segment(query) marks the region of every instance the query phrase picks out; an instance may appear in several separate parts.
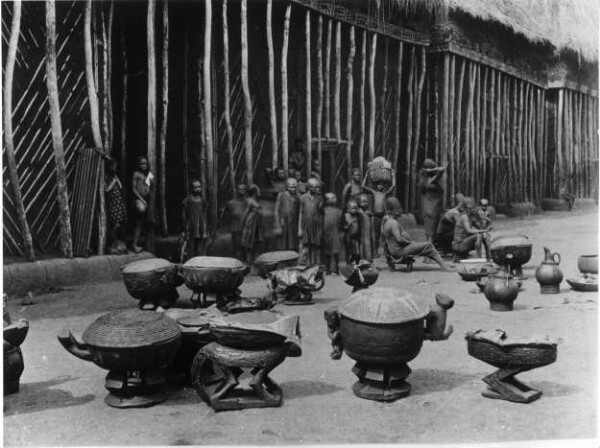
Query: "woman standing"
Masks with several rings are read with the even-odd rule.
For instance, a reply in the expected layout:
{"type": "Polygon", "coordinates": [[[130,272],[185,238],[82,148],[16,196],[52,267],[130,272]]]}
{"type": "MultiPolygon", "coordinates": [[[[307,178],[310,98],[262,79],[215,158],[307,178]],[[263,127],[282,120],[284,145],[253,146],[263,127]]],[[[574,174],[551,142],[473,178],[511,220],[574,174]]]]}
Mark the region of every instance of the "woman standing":
{"type": "Polygon", "coordinates": [[[442,203],[444,190],[440,182],[441,177],[447,166],[437,167],[435,161],[431,159],[426,159],[423,164],[421,171],[421,178],[418,185],[421,198],[421,213],[424,224],[427,240],[431,241],[435,235],[437,227],[443,213],[442,203]]]}

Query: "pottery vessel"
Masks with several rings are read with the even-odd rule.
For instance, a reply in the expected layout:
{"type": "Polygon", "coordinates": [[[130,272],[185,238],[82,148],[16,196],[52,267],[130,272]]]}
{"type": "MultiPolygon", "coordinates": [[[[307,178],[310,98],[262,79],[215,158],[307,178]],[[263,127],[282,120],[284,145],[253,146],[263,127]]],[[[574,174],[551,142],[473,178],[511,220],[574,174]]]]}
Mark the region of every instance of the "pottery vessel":
{"type": "Polygon", "coordinates": [[[373,264],[364,260],[357,265],[350,264],[341,269],[342,278],[343,276],[345,283],[353,287],[353,293],[360,289],[367,288],[372,285],[378,280],[379,272],[373,264]]]}
{"type": "Polygon", "coordinates": [[[532,253],[532,245],[527,236],[519,235],[512,236],[502,236],[494,238],[491,242],[490,247],[491,256],[493,261],[500,266],[509,268],[511,274],[517,277],[523,277],[522,266],[530,261],[532,253]]]}
{"type": "Polygon", "coordinates": [[[123,267],[122,272],[124,284],[129,294],[134,298],[140,301],[140,307],[144,307],[148,303],[165,307],[170,306],[178,297],[177,286],[181,285],[181,281],[178,275],[178,266],[166,260],[159,258],[140,260],[129,263],[123,267]]]}
{"type": "Polygon", "coordinates": [[[248,266],[244,263],[234,258],[221,257],[199,256],[191,259],[182,265],[181,270],[181,274],[187,287],[198,293],[223,293],[234,291],[241,285],[248,270],[248,266]]]}
{"type": "Polygon", "coordinates": [[[582,274],[598,274],[598,255],[581,255],[578,259],[578,268],[582,274]]]}
{"type": "Polygon", "coordinates": [[[490,304],[490,309],[496,311],[509,311],[513,310],[513,303],[516,299],[518,295],[520,287],[518,283],[508,274],[502,269],[498,273],[491,276],[485,285],[483,291],[486,298],[490,304]]]}
{"type": "Polygon", "coordinates": [[[168,366],[174,358],[180,345],[181,339],[181,330],[175,321],[161,313],[134,309],[111,312],[95,320],[82,334],[83,343],[79,342],[69,330],[64,330],[58,336],[58,340],[65,349],[78,358],[92,362],[104,369],[124,372],[154,369],[168,366]]]}
{"type": "Polygon", "coordinates": [[[562,272],[558,266],[560,264],[561,258],[558,253],[552,253],[548,248],[544,247],[545,257],[540,266],[537,268],[535,273],[536,279],[540,285],[541,293],[544,294],[556,294],[560,292],[560,284],[564,277],[562,272]]]}

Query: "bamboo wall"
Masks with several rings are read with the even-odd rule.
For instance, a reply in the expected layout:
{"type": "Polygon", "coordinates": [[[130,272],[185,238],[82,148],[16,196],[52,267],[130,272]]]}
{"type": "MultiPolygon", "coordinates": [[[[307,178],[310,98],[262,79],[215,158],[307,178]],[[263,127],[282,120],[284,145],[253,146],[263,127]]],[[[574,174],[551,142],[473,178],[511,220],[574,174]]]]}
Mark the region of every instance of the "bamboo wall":
{"type": "MultiPolygon", "coordinates": [[[[54,252],[58,244],[59,209],[56,201],[57,189],[51,134],[48,99],[45,83],[45,11],[43,2],[24,2],[22,6],[22,23],[17,54],[13,90],[13,123],[16,160],[27,218],[37,254],[54,252]]],[[[57,3],[57,59],[60,105],[63,124],[63,136],[68,179],[72,178],[75,157],[78,149],[89,146],[89,121],[86,116],[87,101],[83,61],[76,55],[83,54],[83,5],[80,1],[57,3]]],[[[17,215],[6,170],[8,165],[3,161],[3,230],[4,254],[23,255],[22,240],[17,222],[17,215]]],[[[2,2],[2,27],[3,45],[7,44],[12,18],[12,5],[8,2],[2,2]]]]}
{"type": "MultiPolygon", "coordinates": [[[[372,157],[385,156],[396,168],[397,195],[406,209],[419,210],[417,184],[419,168],[427,156],[448,164],[446,198],[459,192],[478,198],[487,196],[494,205],[528,201],[539,203],[542,197],[558,197],[562,188],[580,197],[597,196],[598,146],[598,95],[562,88],[550,88],[536,78],[472,53],[430,48],[429,36],[355,14],[315,0],[287,2],[249,2],[243,27],[243,1],[212,1],[210,46],[205,39],[207,12],[204,3],[169,2],[167,11],[157,2],[154,24],[157,99],[168,86],[168,111],[165,161],[159,157],[153,170],[167,194],[158,201],[163,232],[180,230],[180,205],[190,179],[201,178],[210,204],[212,228],[223,224],[222,211],[234,185],[252,178],[265,192],[268,182],[264,168],[291,162],[297,150],[306,158],[305,177],[310,159],[320,159],[326,190],[340,194],[352,166],[365,170],[372,157]],[[160,54],[166,35],[170,40],[167,60],[160,54]],[[272,47],[266,34],[270,15],[272,47]],[[164,70],[168,70],[168,85],[164,85],[164,70]],[[241,37],[245,25],[249,37],[241,37]]],[[[92,10],[95,73],[104,135],[112,135],[107,149],[121,164],[123,184],[128,191],[136,157],[148,153],[148,58],[145,2],[114,3],[114,28],[103,29],[99,3],[92,10]],[[103,33],[108,32],[112,55],[107,66],[110,90],[103,83],[103,33]],[[112,122],[105,121],[106,100],[112,104],[112,122]]],[[[54,252],[58,245],[58,212],[44,70],[44,2],[24,2],[15,74],[13,117],[15,149],[24,202],[37,251],[54,252]]],[[[78,149],[93,146],[84,71],[83,26],[83,2],[57,3],[59,89],[69,188],[78,149]]],[[[4,172],[4,254],[22,254],[20,232],[8,178],[4,172]]],[[[3,49],[10,35],[11,3],[2,3],[3,49]]],[[[158,99],[155,119],[160,123],[167,104],[158,99]]],[[[162,138],[154,135],[158,149],[162,138]]]]}

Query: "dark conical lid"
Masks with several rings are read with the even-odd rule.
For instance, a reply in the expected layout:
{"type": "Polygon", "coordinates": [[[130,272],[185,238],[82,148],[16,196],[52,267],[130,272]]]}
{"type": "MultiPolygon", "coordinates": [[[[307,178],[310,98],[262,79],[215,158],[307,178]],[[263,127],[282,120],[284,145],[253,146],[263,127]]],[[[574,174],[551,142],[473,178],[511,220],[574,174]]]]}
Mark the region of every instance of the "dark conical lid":
{"type": "Polygon", "coordinates": [[[361,290],[351,295],[349,299],[339,306],[338,310],[341,315],[360,322],[388,324],[395,324],[407,322],[424,318],[429,313],[430,307],[425,301],[417,299],[414,295],[407,291],[399,289],[386,287],[375,287],[361,290]]]}
{"type": "Polygon", "coordinates": [[[160,343],[180,336],[181,332],[179,325],[172,319],[163,314],[152,311],[144,311],[137,309],[113,311],[98,318],[86,329],[82,336],[85,343],[93,347],[116,348],[130,348],[147,346],[160,343]]]}

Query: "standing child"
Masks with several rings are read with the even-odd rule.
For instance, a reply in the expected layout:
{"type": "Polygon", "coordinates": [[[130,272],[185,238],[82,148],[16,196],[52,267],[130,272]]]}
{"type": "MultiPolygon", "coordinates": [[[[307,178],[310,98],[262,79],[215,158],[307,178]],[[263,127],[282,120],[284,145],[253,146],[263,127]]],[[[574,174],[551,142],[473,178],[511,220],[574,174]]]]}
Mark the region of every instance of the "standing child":
{"type": "Polygon", "coordinates": [[[360,255],[362,260],[363,259],[373,263],[373,250],[374,246],[373,241],[374,237],[373,230],[373,224],[372,215],[369,206],[369,199],[366,193],[359,196],[359,202],[360,212],[359,216],[361,227],[360,255]]]}
{"type": "Polygon", "coordinates": [[[147,249],[153,251],[154,226],[155,220],[154,199],[153,201],[155,183],[153,174],[149,169],[147,157],[141,156],[138,159],[138,169],[134,172],[132,180],[132,186],[134,201],[134,208],[135,226],[132,246],[135,253],[139,253],[142,249],[138,243],[143,229],[146,228],[147,235],[146,236],[147,249]]]}
{"type": "Polygon", "coordinates": [[[392,183],[390,187],[386,189],[384,182],[376,182],[373,189],[364,185],[368,176],[365,176],[365,180],[363,181],[363,186],[364,190],[372,194],[373,198],[373,232],[374,236],[373,243],[374,241],[373,251],[375,256],[379,256],[380,252],[381,232],[381,224],[386,212],[385,207],[385,202],[388,196],[395,188],[395,172],[392,170],[392,183]]]}
{"type": "Polygon", "coordinates": [[[350,200],[347,204],[345,213],[342,218],[342,229],[344,232],[344,241],[346,256],[346,260],[347,264],[356,263],[360,262],[360,249],[361,231],[360,218],[359,220],[360,210],[356,200],[350,200]]]}
{"type": "Polygon", "coordinates": [[[339,272],[339,255],[341,251],[341,240],[339,231],[340,221],[342,217],[342,211],[336,206],[337,202],[337,196],[333,193],[325,193],[325,202],[323,222],[323,240],[322,251],[326,269],[326,274],[329,275],[333,274],[338,276],[339,272]]]}
{"type": "Polygon", "coordinates": [[[320,194],[320,185],[318,179],[310,178],[307,183],[309,191],[301,197],[300,201],[298,235],[301,239],[302,247],[302,259],[305,264],[312,266],[320,264],[320,247],[322,242],[323,216],[323,203],[320,194]]]}
{"type": "Polygon", "coordinates": [[[237,258],[243,257],[241,250],[241,241],[242,221],[246,212],[247,203],[246,200],[247,188],[245,184],[239,184],[237,187],[237,195],[229,201],[226,206],[228,215],[230,216],[230,228],[233,252],[237,258]]]}
{"type": "Polygon", "coordinates": [[[298,222],[299,216],[300,198],[297,192],[297,182],[295,178],[291,177],[287,179],[287,185],[286,190],[278,194],[275,206],[275,232],[278,236],[279,242],[278,246],[280,250],[289,250],[298,251],[299,247],[298,234],[298,222]]]}
{"type": "Polygon", "coordinates": [[[184,234],[187,241],[192,241],[192,256],[206,255],[206,243],[208,235],[206,220],[206,205],[202,195],[202,186],[200,180],[193,180],[191,186],[193,191],[183,201],[182,208],[182,212],[184,227],[184,234]]]}
{"type": "Polygon", "coordinates": [[[119,239],[126,220],[126,209],[124,201],[124,194],[122,184],[117,174],[117,162],[113,159],[108,159],[105,181],[105,193],[107,217],[110,239],[109,253],[114,254],[121,254],[126,252],[126,248],[123,242],[119,239]]]}
{"type": "Polygon", "coordinates": [[[257,185],[253,184],[248,188],[246,200],[247,204],[246,212],[242,222],[241,245],[244,251],[244,255],[245,261],[249,264],[253,263],[259,245],[264,242],[264,235],[262,210],[258,200],[260,191],[257,185]]]}

